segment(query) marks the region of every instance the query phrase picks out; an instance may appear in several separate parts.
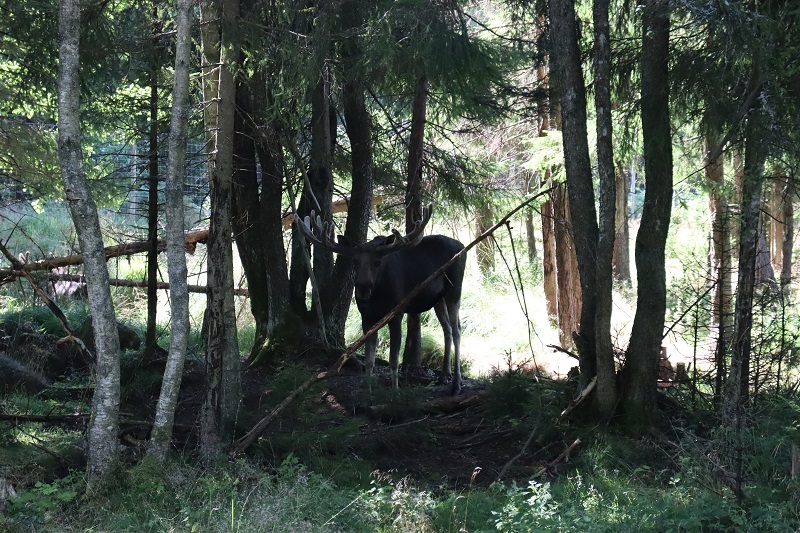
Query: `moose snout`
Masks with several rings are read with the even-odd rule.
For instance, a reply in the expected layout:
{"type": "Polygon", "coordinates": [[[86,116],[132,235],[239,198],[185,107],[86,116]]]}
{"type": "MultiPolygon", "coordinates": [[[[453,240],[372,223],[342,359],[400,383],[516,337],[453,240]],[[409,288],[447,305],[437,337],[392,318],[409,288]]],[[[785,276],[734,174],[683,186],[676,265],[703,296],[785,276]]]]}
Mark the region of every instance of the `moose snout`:
{"type": "Polygon", "coordinates": [[[355,295],[357,299],[361,300],[365,300],[369,299],[372,293],[373,289],[373,285],[369,284],[356,284],[355,289],[355,295]]]}

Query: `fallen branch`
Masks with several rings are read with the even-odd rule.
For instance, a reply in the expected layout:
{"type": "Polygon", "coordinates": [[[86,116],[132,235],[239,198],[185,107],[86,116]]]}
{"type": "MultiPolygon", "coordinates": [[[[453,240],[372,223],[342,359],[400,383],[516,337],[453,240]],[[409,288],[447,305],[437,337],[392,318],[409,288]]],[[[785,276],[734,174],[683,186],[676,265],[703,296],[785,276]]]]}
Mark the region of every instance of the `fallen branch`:
{"type": "Polygon", "coordinates": [[[560,346],[552,344],[549,344],[546,346],[555,350],[563,353],[574,359],[578,360],[580,359],[578,355],[560,346]]]}
{"type": "MultiPolygon", "coordinates": [[[[67,281],[85,283],[85,276],[77,274],[68,274],[48,273],[46,277],[47,281],[67,281]]],[[[110,279],[108,283],[112,286],[135,288],[147,288],[147,281],[120,279],[110,279]]],[[[24,277],[27,271],[18,269],[0,269],[0,278],[19,277],[24,277]]],[[[201,285],[187,285],[189,293],[208,293],[208,287],[201,285]]],[[[245,288],[234,288],[234,295],[240,296],[249,297],[249,289],[245,288]]],[[[170,284],[166,282],[157,282],[156,286],[158,290],[170,290],[170,284]]]]}
{"type": "MultiPolygon", "coordinates": [[[[91,413],[58,414],[42,415],[20,414],[0,413],[0,422],[5,421],[13,422],[17,423],[28,422],[63,425],[83,423],[91,417],[91,413]]],[[[121,426],[132,427],[149,427],[153,424],[151,421],[120,417],[119,422],[121,426]]],[[[193,426],[176,424],[175,427],[190,429],[193,426]]]]}
{"type": "Polygon", "coordinates": [[[531,442],[538,429],[538,423],[532,430],[522,448],[518,454],[510,459],[503,467],[499,473],[495,482],[500,482],[508,469],[521,457],[527,452],[527,449],[531,442]]]}
{"type": "Polygon", "coordinates": [[[9,261],[14,269],[22,270],[22,275],[30,284],[38,296],[42,299],[53,314],[57,318],[64,328],[68,335],[67,339],[71,341],[76,345],[84,361],[90,368],[94,366],[95,357],[83,342],[76,334],[75,330],[71,326],[66,316],[60,308],[37,284],[29,272],[23,270],[24,264],[7,249],[4,244],[0,244],[0,251],[9,261]]]}
{"type": "Polygon", "coordinates": [[[568,461],[570,455],[575,448],[581,444],[580,438],[578,438],[569,446],[555,459],[539,470],[538,472],[534,474],[533,478],[536,478],[553,469],[554,469],[557,464],[563,461],[568,461]]]}
{"type": "MultiPolygon", "coordinates": [[[[13,267],[28,272],[32,271],[51,270],[56,268],[83,264],[84,260],[82,253],[73,255],[44,259],[26,263],[13,267]]],[[[116,257],[131,255],[148,251],[150,246],[148,241],[143,240],[104,248],[106,260],[116,257]]],[[[185,233],[185,248],[188,253],[194,253],[197,243],[205,242],[208,237],[208,229],[197,229],[185,233]]],[[[166,251],[166,243],[163,239],[158,241],[158,252],[166,251]]]]}
{"type": "Polygon", "coordinates": [[[561,419],[565,418],[571,412],[587,398],[596,387],[597,383],[597,377],[595,376],[587,386],[580,394],[577,398],[573,400],[569,406],[562,411],[559,417],[561,419]]]}
{"type": "Polygon", "coordinates": [[[245,435],[231,444],[226,451],[235,456],[244,452],[282,411],[298,396],[317,382],[328,378],[337,375],[356,350],[363,345],[367,338],[374,334],[405,309],[409,302],[413,299],[431,282],[440,276],[471,249],[490,236],[498,229],[509,222],[511,217],[538,198],[550,192],[549,189],[540,192],[521,203],[470,243],[462,250],[445,263],[436,271],[418,285],[393,309],[358,339],[348,346],[330,370],[313,374],[267,415],[263,418],[245,435]]]}

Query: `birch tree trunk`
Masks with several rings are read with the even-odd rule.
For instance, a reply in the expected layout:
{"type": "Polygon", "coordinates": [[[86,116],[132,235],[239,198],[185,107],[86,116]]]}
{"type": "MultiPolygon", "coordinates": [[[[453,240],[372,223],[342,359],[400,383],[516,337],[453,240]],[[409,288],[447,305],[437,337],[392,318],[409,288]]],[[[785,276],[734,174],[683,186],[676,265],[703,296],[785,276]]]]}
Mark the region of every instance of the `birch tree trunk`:
{"type": "Polygon", "coordinates": [[[79,74],[80,0],[61,0],[59,17],[58,120],[58,150],[65,190],[65,199],[69,206],[83,256],[89,301],[97,351],[94,373],[95,386],[88,432],[88,480],[94,484],[110,471],[117,457],[118,421],[120,389],[120,351],[118,333],[97,209],[83,169],[80,118],[80,78],[79,74]]]}
{"type": "Polygon", "coordinates": [[[148,453],[161,462],[166,460],[170,447],[176,407],[182,376],[190,327],[189,320],[189,302],[187,282],[187,269],[184,245],[184,199],[183,192],[185,179],[184,166],[187,143],[187,127],[189,116],[189,75],[191,55],[192,0],[177,0],[177,26],[175,72],[165,194],[166,232],[171,308],[171,338],[168,356],[148,449],[148,453]]]}

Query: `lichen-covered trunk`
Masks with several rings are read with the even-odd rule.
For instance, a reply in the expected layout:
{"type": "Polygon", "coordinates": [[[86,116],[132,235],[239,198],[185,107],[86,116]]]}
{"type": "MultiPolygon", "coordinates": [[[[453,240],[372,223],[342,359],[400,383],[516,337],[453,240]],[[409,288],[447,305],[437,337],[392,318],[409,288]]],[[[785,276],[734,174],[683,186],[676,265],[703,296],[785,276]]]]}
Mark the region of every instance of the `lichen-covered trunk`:
{"type": "Polygon", "coordinates": [[[169,453],[175,414],[182,376],[190,328],[189,317],[189,300],[184,235],[184,186],[185,180],[184,167],[187,142],[187,127],[190,109],[188,104],[189,92],[189,76],[191,57],[192,0],[177,0],[177,28],[172,110],[169,139],[169,150],[165,190],[166,238],[171,311],[169,352],[147,452],[161,462],[165,461],[169,453]]]}
{"type": "Polygon", "coordinates": [[[87,281],[88,296],[97,351],[94,372],[95,387],[92,402],[92,411],[87,434],[88,442],[88,478],[90,483],[99,482],[112,468],[117,457],[119,425],[118,421],[120,389],[120,351],[118,333],[97,209],[83,169],[80,120],[80,83],[79,70],[80,0],[61,0],[59,16],[58,118],[58,150],[65,190],[65,200],[69,206],[84,260],[84,270],[87,281]]]}

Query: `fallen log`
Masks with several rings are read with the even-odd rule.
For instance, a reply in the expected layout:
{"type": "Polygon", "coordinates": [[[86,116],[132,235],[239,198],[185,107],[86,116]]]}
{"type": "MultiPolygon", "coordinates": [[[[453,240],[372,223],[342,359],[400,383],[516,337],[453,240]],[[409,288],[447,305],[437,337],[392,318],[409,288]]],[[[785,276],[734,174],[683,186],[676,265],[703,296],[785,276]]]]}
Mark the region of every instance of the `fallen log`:
{"type": "MultiPolygon", "coordinates": [[[[62,267],[79,265],[83,263],[83,254],[74,254],[73,255],[43,259],[25,263],[22,268],[27,272],[45,270],[50,270],[62,267]]],[[[150,249],[150,243],[144,239],[128,243],[106,247],[104,251],[107,260],[115,257],[133,255],[146,252],[150,249]]],[[[193,254],[198,243],[204,243],[208,240],[209,228],[200,228],[185,232],[185,242],[184,246],[187,253],[193,254]]],[[[349,207],[349,199],[345,198],[336,201],[331,204],[331,213],[338,213],[347,211],[349,207]]],[[[290,228],[294,218],[292,212],[282,216],[282,226],[285,231],[290,228]]],[[[158,252],[166,252],[166,241],[159,238],[157,248],[158,252]]],[[[383,204],[383,196],[375,195],[372,199],[372,206],[383,204]]],[[[9,270],[3,269],[0,274],[8,275],[9,270]]]]}
{"type": "MultiPolygon", "coordinates": [[[[55,269],[61,267],[71,266],[83,264],[84,259],[82,254],[72,254],[74,255],[43,259],[35,261],[24,263],[21,268],[26,272],[55,269]]],[[[149,249],[150,245],[148,241],[143,240],[119,245],[106,247],[104,250],[106,260],[116,257],[123,256],[132,255],[145,252],[149,249]]],[[[197,243],[201,243],[207,241],[209,231],[207,228],[192,230],[185,233],[185,248],[188,254],[194,253],[197,243]]],[[[159,240],[157,249],[160,253],[166,250],[166,244],[165,240],[159,240]]]]}
{"type": "Polygon", "coordinates": [[[480,405],[486,398],[488,394],[486,391],[479,391],[473,394],[462,396],[448,396],[436,398],[424,403],[421,407],[424,412],[433,413],[451,413],[464,410],[470,407],[480,405]]]}

